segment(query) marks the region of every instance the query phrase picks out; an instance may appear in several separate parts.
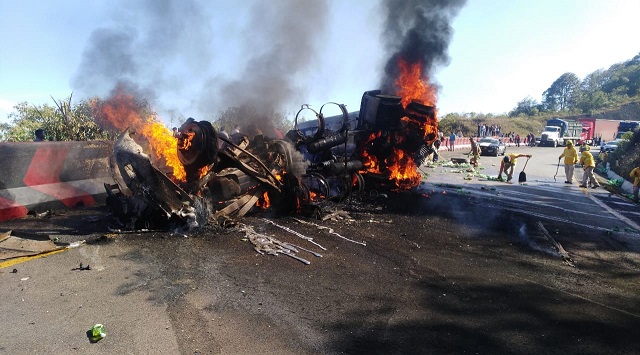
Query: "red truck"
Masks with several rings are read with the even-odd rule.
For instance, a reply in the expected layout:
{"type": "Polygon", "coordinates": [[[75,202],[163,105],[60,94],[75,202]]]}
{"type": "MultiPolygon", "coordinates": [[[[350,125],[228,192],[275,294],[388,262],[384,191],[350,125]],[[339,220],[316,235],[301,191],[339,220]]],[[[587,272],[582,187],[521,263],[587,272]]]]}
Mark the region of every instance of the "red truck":
{"type": "Polygon", "coordinates": [[[612,120],[589,118],[579,118],[578,120],[582,125],[582,134],[578,144],[587,143],[585,144],[593,145],[597,142],[604,142],[615,139],[615,136],[618,130],[619,120],[612,120]]]}

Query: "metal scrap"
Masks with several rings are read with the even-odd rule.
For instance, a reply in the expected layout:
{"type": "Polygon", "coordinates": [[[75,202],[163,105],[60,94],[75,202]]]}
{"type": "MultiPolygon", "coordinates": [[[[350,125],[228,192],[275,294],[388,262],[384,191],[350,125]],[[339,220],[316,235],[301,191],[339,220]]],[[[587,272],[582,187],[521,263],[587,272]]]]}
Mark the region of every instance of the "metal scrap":
{"type": "MultiPolygon", "coordinates": [[[[254,246],[254,250],[261,255],[267,254],[277,256],[279,253],[295,259],[309,266],[310,261],[298,256],[298,248],[292,244],[280,241],[273,237],[256,232],[252,226],[244,225],[239,228],[246,233],[244,234],[254,246]]],[[[307,251],[316,256],[321,257],[320,254],[309,251],[310,250],[299,248],[302,250],[307,251]]]]}
{"type": "Polygon", "coordinates": [[[327,230],[328,233],[336,236],[344,240],[357,244],[361,245],[366,246],[366,242],[361,242],[350,239],[343,236],[335,232],[333,228],[328,227],[319,225],[315,223],[302,220],[297,218],[292,219],[302,224],[305,224],[314,226],[318,229],[323,230],[327,230]]]}
{"type": "Polygon", "coordinates": [[[328,250],[313,240],[313,238],[309,237],[308,237],[304,235],[285,226],[280,225],[272,221],[265,218],[262,218],[262,220],[279,228],[299,237],[317,246],[323,250],[328,250]]]}
{"type": "Polygon", "coordinates": [[[563,248],[561,244],[554,239],[544,226],[541,221],[537,221],[537,225],[539,229],[543,234],[554,246],[560,255],[563,259],[565,263],[572,267],[575,267],[575,263],[571,258],[568,252],[563,248]]]}

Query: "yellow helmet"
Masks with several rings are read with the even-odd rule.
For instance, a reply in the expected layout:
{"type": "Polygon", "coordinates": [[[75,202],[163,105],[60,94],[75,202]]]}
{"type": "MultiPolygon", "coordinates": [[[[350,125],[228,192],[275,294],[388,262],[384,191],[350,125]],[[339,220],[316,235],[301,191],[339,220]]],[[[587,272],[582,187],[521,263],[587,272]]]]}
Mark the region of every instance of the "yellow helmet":
{"type": "Polygon", "coordinates": [[[567,140],[566,143],[567,146],[573,146],[573,141],[571,140],[567,140]]]}

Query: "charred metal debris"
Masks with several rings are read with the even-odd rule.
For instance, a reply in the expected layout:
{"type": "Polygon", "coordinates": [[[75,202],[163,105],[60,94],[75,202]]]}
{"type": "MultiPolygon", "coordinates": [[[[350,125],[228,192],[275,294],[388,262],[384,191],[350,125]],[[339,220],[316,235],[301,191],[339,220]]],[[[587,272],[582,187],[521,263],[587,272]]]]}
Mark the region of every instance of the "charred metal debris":
{"type": "Polygon", "coordinates": [[[317,112],[308,105],[303,105],[295,118],[294,128],[281,139],[273,139],[261,134],[253,135],[235,134],[228,138],[220,137],[210,122],[188,119],[180,128],[180,134],[177,138],[177,156],[186,173],[185,181],[176,181],[175,177],[158,169],[144,150],[134,139],[136,133],[125,130],[115,144],[112,165],[117,184],[105,184],[108,206],[123,230],[183,228],[187,229],[208,224],[224,225],[251,212],[268,213],[275,215],[306,215],[320,217],[327,203],[341,202],[353,195],[372,190],[394,191],[411,189],[419,184],[421,177],[416,169],[433,150],[433,144],[437,137],[437,121],[434,107],[413,101],[404,106],[400,97],[383,94],[378,90],[363,93],[360,111],[348,113],[344,105],[335,103],[324,104],[317,112]],[[337,105],[343,114],[326,118],[322,112],[326,105],[337,105]],[[316,116],[316,121],[298,122],[301,113],[309,110],[316,116]]]}

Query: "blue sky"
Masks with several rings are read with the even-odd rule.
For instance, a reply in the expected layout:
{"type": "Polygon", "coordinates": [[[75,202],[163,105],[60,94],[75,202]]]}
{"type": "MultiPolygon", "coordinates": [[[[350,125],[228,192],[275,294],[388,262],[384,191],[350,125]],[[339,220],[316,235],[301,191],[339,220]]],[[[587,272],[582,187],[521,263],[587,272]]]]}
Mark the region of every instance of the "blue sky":
{"type": "MultiPolygon", "coordinates": [[[[137,74],[143,85],[154,89],[150,99],[168,123],[171,113],[199,118],[212,115],[225,108],[222,102],[212,102],[203,107],[201,97],[214,96],[222,90],[219,84],[253,73],[250,59],[269,51],[270,37],[261,27],[260,16],[285,16],[286,21],[304,21],[318,33],[302,34],[292,53],[279,54],[300,58],[290,79],[294,84],[281,104],[280,110],[295,113],[303,102],[318,108],[329,100],[346,104],[350,112],[358,110],[362,92],[376,88],[385,57],[380,36],[383,20],[377,1],[354,0],[328,1],[329,7],[313,6],[299,14],[270,13],[268,8],[255,9],[253,0],[239,0],[235,2],[202,1],[197,11],[179,8],[186,15],[198,15],[181,23],[153,24],[146,14],[129,5],[135,1],[0,0],[0,122],[6,122],[6,117],[16,103],[24,101],[34,104],[53,103],[51,98],[64,99],[74,92],[74,97],[105,96],[110,88],[108,81],[85,75],[95,63],[84,58],[98,29],[117,29],[126,25],[128,33],[139,36],[132,46],[148,46],[150,52],[141,52],[139,47],[130,48],[137,56],[137,74]],[[158,32],[164,36],[145,40],[144,35],[158,32]],[[78,84],[78,77],[90,83],[78,84]],[[208,38],[206,43],[198,42],[198,38],[208,38]]],[[[563,73],[570,71],[582,78],[591,72],[631,58],[640,52],[640,28],[637,17],[640,12],[640,0],[469,0],[452,22],[454,33],[449,49],[450,64],[435,71],[434,79],[440,84],[437,107],[441,115],[451,112],[504,113],[514,108],[517,102],[528,96],[540,101],[542,93],[563,73]]]]}

